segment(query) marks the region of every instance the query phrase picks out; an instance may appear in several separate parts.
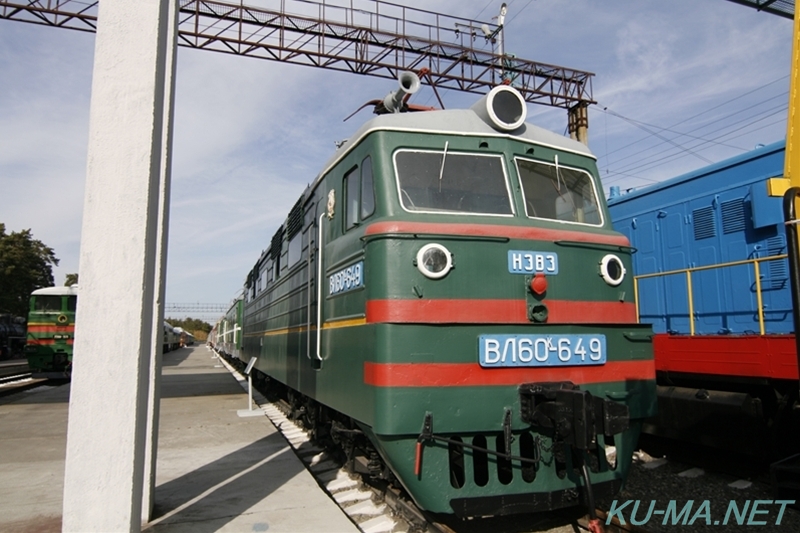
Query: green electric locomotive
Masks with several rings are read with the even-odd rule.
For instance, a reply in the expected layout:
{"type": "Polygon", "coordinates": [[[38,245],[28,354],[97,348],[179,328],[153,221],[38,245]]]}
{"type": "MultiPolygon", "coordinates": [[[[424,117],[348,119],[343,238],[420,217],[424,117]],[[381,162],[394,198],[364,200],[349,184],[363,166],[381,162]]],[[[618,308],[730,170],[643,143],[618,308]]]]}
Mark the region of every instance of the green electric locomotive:
{"type": "Polygon", "coordinates": [[[407,97],[420,83],[414,74],[403,74],[399,90],[376,105],[378,116],[365,123],[337,152],[297,202],[245,280],[241,319],[236,305],[218,334],[227,334],[241,364],[256,356],[256,377],[283,391],[294,412],[319,436],[339,443],[351,460],[360,453],[370,475],[397,481],[422,510],[468,517],[541,511],[582,504],[618,492],[628,470],[642,419],[655,413],[655,380],[650,328],[636,323],[628,239],[613,231],[601,190],[595,159],[585,145],[526,123],[526,103],[511,86],[498,86],[470,109],[404,113],[407,97]]]}
{"type": "Polygon", "coordinates": [[[75,314],[78,290],[76,285],[69,287],[49,287],[36,290],[31,294],[27,328],[27,336],[25,352],[33,378],[69,379],[71,374],[75,325],[75,314]]]}

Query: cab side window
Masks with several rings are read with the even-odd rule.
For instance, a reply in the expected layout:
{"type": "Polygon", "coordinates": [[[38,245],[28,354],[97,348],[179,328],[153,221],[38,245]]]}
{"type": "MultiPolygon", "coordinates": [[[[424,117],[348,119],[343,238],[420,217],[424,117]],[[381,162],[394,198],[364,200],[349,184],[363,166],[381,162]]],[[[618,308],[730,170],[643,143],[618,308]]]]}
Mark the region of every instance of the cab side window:
{"type": "Polygon", "coordinates": [[[370,157],[366,157],[363,161],[361,167],[361,210],[360,217],[362,221],[373,214],[375,210],[375,198],[371,160],[370,157]]]}
{"type": "Polygon", "coordinates": [[[375,203],[374,184],[371,161],[371,157],[366,157],[362,162],[361,166],[351,169],[344,177],[345,205],[345,231],[358,225],[375,212],[375,203]]]}
{"type": "Polygon", "coordinates": [[[357,225],[359,221],[360,187],[360,179],[359,168],[357,167],[349,171],[344,178],[345,200],[345,230],[349,230],[357,225]]]}

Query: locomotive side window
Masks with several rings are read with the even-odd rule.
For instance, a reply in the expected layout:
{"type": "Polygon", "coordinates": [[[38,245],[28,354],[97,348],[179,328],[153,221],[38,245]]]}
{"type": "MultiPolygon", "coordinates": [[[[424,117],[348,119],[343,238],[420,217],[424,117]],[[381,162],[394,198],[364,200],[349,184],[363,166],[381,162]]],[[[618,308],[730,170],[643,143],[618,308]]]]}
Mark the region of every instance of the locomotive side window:
{"type": "Polygon", "coordinates": [[[548,219],[595,225],[602,224],[594,183],[590,174],[582,170],[546,163],[517,158],[515,160],[521,182],[527,217],[548,219]]]}
{"type": "Polygon", "coordinates": [[[360,190],[358,168],[356,167],[347,173],[344,178],[344,186],[346,202],[345,207],[345,213],[346,229],[349,229],[357,225],[359,212],[359,198],[360,190]]]}
{"type": "Polygon", "coordinates": [[[375,203],[374,186],[371,159],[370,157],[366,157],[363,161],[361,167],[361,212],[360,217],[362,221],[373,214],[375,210],[375,203]]]}
{"type": "Polygon", "coordinates": [[[375,206],[374,185],[371,161],[371,157],[366,157],[363,161],[360,167],[354,168],[345,175],[344,180],[345,202],[345,229],[348,230],[356,226],[375,212],[375,206]]]}
{"type": "Polygon", "coordinates": [[[423,212],[445,212],[467,214],[496,215],[513,215],[510,193],[501,156],[449,152],[445,150],[436,152],[424,151],[398,150],[395,154],[394,159],[401,204],[405,210],[423,212]]]}
{"type": "Polygon", "coordinates": [[[62,308],[62,296],[36,296],[34,303],[34,311],[39,312],[61,312],[62,308]]]}

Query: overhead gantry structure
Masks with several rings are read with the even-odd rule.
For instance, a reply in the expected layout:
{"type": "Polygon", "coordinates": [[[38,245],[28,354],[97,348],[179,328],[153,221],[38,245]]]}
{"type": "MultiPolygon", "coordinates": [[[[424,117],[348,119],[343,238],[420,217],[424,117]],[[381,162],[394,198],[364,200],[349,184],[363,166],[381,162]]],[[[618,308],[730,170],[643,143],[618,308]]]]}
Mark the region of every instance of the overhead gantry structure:
{"type": "Polygon", "coordinates": [[[795,4],[794,0],[729,0],[729,1],[757,9],[757,10],[791,19],[793,18],[794,14],[795,4]]]}
{"type": "MultiPolygon", "coordinates": [[[[440,89],[482,94],[499,84],[511,84],[520,91],[529,103],[568,109],[568,129],[572,137],[586,144],[588,129],[588,106],[594,103],[592,92],[592,73],[519,58],[495,50],[502,47],[502,26],[379,1],[360,2],[357,9],[352,1],[340,6],[328,0],[277,0],[261,4],[274,4],[276,8],[258,7],[213,0],[179,0],[178,45],[187,47],[394,79],[405,69],[421,73],[422,81],[433,89],[441,106],[440,89]]],[[[90,32],[96,30],[98,1],[62,0],[0,0],[0,18],[90,32]]]]}
{"type": "Polygon", "coordinates": [[[222,315],[229,309],[230,305],[215,303],[165,303],[165,313],[194,314],[211,314],[217,317],[222,315]]]}

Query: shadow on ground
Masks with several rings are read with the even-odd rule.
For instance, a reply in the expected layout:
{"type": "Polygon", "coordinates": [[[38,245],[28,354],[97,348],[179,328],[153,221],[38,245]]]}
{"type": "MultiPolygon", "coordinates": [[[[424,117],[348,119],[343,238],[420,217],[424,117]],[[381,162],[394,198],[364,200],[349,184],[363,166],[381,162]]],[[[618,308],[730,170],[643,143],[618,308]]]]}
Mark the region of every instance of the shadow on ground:
{"type": "Polygon", "coordinates": [[[177,524],[188,525],[187,531],[202,533],[211,533],[237,517],[274,492],[304,469],[298,461],[282,461],[278,468],[275,463],[284,454],[293,452],[279,433],[274,433],[180,477],[156,487],[153,519],[144,530],[149,532],[174,531],[177,524]]]}

